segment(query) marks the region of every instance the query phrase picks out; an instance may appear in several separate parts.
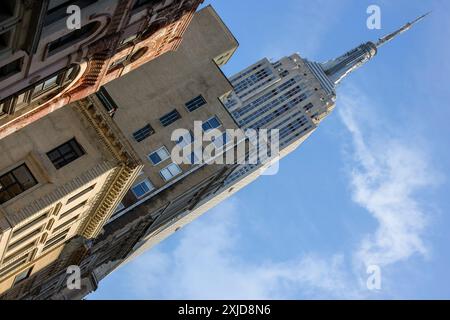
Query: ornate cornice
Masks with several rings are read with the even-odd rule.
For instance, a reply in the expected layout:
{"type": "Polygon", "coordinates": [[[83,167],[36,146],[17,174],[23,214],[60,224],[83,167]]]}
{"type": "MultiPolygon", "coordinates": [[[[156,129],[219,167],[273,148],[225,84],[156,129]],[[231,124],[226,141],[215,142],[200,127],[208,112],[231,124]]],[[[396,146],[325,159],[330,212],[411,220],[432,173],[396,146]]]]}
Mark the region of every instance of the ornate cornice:
{"type": "Polygon", "coordinates": [[[109,218],[120,201],[133,182],[143,166],[134,150],[120,130],[107,113],[100,101],[94,95],[75,103],[74,108],[81,113],[92,126],[96,132],[99,138],[118,162],[117,168],[110,174],[104,186],[100,192],[86,219],[79,228],[78,233],[86,238],[92,238],[97,236],[103,226],[109,218]]]}

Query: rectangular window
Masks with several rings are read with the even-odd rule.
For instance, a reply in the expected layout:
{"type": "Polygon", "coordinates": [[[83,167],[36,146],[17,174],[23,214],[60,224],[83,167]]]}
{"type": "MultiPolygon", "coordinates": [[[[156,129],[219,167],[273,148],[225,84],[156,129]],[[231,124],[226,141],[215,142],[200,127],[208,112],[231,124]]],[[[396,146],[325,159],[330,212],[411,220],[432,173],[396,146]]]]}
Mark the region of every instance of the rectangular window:
{"type": "Polygon", "coordinates": [[[189,131],[178,139],[176,143],[177,143],[180,148],[184,148],[185,146],[190,145],[193,141],[193,137],[192,132],[189,131]]]}
{"type": "Polygon", "coordinates": [[[32,267],[25,270],[20,273],[15,277],[13,286],[14,286],[26,279],[29,278],[30,275],[32,271],[32,267]]]}
{"type": "Polygon", "coordinates": [[[151,183],[149,179],[147,179],[139,183],[132,188],[132,191],[136,197],[137,199],[141,198],[152,191],[154,188],[153,184],[151,183]]]}
{"type": "Polygon", "coordinates": [[[221,126],[221,121],[220,123],[219,119],[215,116],[202,123],[202,127],[205,132],[209,130],[217,128],[221,126]]]}
{"type": "Polygon", "coordinates": [[[23,164],[14,169],[0,176],[0,204],[4,203],[36,185],[38,183],[27,166],[23,164]]]}
{"type": "Polygon", "coordinates": [[[167,181],[178,175],[183,171],[181,169],[177,164],[173,163],[168,166],[160,171],[160,173],[164,180],[167,181]]]}
{"type": "Polygon", "coordinates": [[[165,127],[171,124],[182,117],[180,115],[179,113],[175,108],[174,110],[170,112],[162,117],[160,119],[161,124],[165,127]]]}
{"type": "Polygon", "coordinates": [[[54,165],[56,169],[60,169],[85,154],[84,150],[82,148],[74,138],[69,141],[48,152],[47,155],[51,161],[54,165]]]}
{"type": "Polygon", "coordinates": [[[102,86],[96,94],[98,98],[102,103],[102,104],[110,115],[113,116],[116,111],[117,111],[118,107],[114,100],[112,98],[104,87],[102,86]]]}
{"type": "Polygon", "coordinates": [[[22,64],[23,58],[19,58],[1,67],[0,68],[0,78],[7,77],[11,76],[12,75],[21,71],[22,64]]]}
{"type": "Polygon", "coordinates": [[[147,125],[133,133],[133,136],[136,141],[139,142],[143,141],[145,139],[150,136],[155,132],[153,128],[148,124],[147,125]]]}
{"type": "Polygon", "coordinates": [[[154,152],[148,155],[148,159],[150,160],[153,165],[157,165],[171,156],[165,147],[162,147],[160,148],[154,152]]]}
{"type": "Polygon", "coordinates": [[[202,95],[200,95],[195,98],[189,101],[185,104],[189,112],[191,112],[197,109],[206,104],[206,101],[202,95]]]}

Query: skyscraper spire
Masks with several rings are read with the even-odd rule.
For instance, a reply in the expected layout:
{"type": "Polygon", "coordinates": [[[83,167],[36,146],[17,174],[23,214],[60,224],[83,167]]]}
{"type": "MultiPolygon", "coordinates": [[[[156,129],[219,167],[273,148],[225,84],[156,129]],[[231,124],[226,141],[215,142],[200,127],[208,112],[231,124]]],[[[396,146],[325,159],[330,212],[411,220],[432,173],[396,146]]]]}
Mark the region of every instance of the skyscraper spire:
{"type": "Polygon", "coordinates": [[[407,31],[415,24],[426,17],[426,16],[430,14],[432,12],[429,12],[417,18],[413,21],[407,23],[399,29],[394,32],[387,35],[379,39],[377,43],[376,44],[377,48],[381,47],[381,46],[390,41],[402,33],[407,31]]]}
{"type": "Polygon", "coordinates": [[[381,38],[375,43],[370,41],[361,45],[354,49],[335,59],[326,62],[321,65],[325,73],[336,86],[337,84],[350,73],[374,57],[381,46],[390,41],[402,33],[408,30],[419,21],[426,17],[430,13],[426,13],[412,21],[407,23],[399,29],[381,38]]]}

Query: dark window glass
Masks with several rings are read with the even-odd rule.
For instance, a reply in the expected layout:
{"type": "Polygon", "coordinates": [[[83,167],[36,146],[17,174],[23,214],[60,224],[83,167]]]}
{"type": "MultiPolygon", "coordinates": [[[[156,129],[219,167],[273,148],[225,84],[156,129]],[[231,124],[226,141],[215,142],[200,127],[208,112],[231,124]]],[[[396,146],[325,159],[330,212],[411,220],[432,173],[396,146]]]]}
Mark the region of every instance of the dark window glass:
{"type": "Polygon", "coordinates": [[[38,183],[26,165],[23,164],[18,167],[0,176],[0,204],[1,204],[11,199],[32,187],[38,183]]]}
{"type": "Polygon", "coordinates": [[[71,139],[71,140],[61,145],[47,153],[47,155],[54,165],[56,169],[59,169],[70,163],[85,154],[84,150],[82,148],[75,139],[71,139]]]}
{"type": "Polygon", "coordinates": [[[150,156],[149,157],[152,162],[152,163],[156,164],[162,161],[161,157],[155,152],[155,153],[150,154],[150,156]]]}
{"type": "Polygon", "coordinates": [[[189,101],[185,104],[190,113],[191,112],[206,104],[206,100],[201,95],[189,101]]]}
{"type": "Polygon", "coordinates": [[[182,117],[180,115],[179,113],[175,108],[174,110],[170,112],[162,117],[160,119],[161,124],[165,127],[171,124],[182,117]]]}
{"type": "Polygon", "coordinates": [[[118,107],[117,105],[104,87],[102,86],[96,94],[99,99],[102,103],[102,104],[110,115],[112,117],[116,111],[117,111],[118,107]]]}
{"type": "Polygon", "coordinates": [[[206,131],[220,127],[221,125],[220,121],[216,118],[218,117],[214,117],[210,119],[204,122],[203,121],[202,128],[205,132],[206,131]]]}
{"type": "Polygon", "coordinates": [[[1,67],[0,68],[0,78],[7,77],[15,73],[20,72],[22,65],[23,58],[19,58],[1,67]]]}
{"type": "Polygon", "coordinates": [[[13,286],[27,279],[30,275],[32,271],[32,268],[28,268],[30,269],[27,269],[18,274],[15,278],[13,286]]]}
{"type": "Polygon", "coordinates": [[[92,22],[61,37],[49,43],[48,48],[48,53],[50,54],[68,47],[77,42],[81,41],[86,38],[93,34],[98,28],[100,26],[100,22],[92,22]]]}
{"type": "Polygon", "coordinates": [[[138,142],[140,142],[142,141],[151,135],[155,132],[153,128],[148,124],[149,125],[147,125],[135,132],[133,134],[134,139],[138,142]]]}
{"type": "Polygon", "coordinates": [[[154,0],[136,0],[133,6],[132,10],[133,10],[140,7],[150,3],[154,0]]]}

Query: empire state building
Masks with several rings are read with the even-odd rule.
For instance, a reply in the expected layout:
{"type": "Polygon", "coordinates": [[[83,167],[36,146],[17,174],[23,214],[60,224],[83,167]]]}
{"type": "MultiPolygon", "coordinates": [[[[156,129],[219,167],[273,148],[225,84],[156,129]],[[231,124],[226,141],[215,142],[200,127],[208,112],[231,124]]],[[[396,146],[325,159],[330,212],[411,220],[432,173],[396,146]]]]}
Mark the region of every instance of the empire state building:
{"type": "MultiPolygon", "coordinates": [[[[406,24],[396,31],[381,38],[375,42],[370,41],[362,44],[340,56],[324,63],[313,62],[303,58],[296,54],[282,58],[278,61],[272,63],[267,59],[263,59],[243,70],[230,78],[234,90],[222,101],[242,129],[279,129],[279,136],[280,158],[293,151],[315,131],[319,124],[335,108],[336,88],[344,78],[377,55],[379,48],[410,28],[429,14],[425,14],[406,24]]],[[[228,179],[228,186],[252,173],[255,179],[264,168],[264,164],[252,165],[245,164],[238,167],[228,179]]]]}

